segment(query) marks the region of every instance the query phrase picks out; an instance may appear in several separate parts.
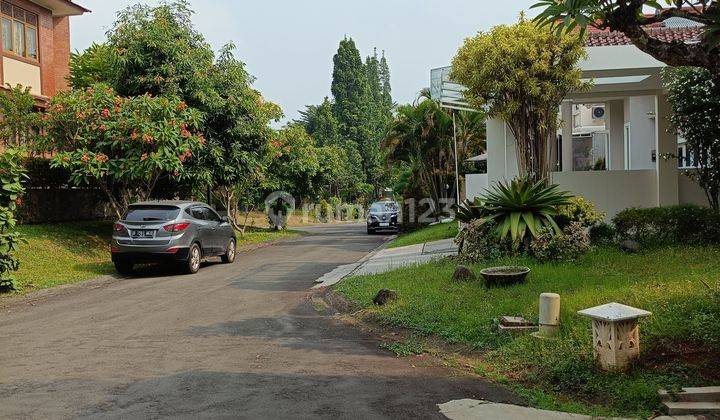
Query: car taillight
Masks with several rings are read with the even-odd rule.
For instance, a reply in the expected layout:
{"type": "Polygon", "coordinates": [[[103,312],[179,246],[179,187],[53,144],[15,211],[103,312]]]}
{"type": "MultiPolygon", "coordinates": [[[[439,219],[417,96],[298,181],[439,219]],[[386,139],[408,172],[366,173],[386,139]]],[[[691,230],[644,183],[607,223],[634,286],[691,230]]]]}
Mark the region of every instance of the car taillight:
{"type": "Polygon", "coordinates": [[[186,229],[190,226],[190,223],[175,223],[177,224],[172,224],[163,226],[163,229],[168,232],[178,232],[182,231],[186,229]]]}
{"type": "Polygon", "coordinates": [[[117,223],[116,222],[113,226],[113,231],[118,233],[125,232],[126,230],[125,226],[121,224],[117,223]]]}

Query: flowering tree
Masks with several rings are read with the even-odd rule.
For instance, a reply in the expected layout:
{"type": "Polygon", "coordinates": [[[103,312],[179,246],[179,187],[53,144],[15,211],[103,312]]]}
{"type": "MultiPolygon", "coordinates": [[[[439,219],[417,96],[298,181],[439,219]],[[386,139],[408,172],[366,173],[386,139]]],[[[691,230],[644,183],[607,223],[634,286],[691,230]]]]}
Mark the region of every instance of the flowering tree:
{"type": "Polygon", "coordinates": [[[200,122],[199,114],[178,99],[146,95],[128,98],[119,97],[109,86],[95,85],[86,89],[59,93],[53,98],[45,118],[45,147],[58,152],[52,160],[53,167],[63,167],[71,173],[71,182],[77,185],[96,185],[105,193],[117,216],[121,217],[128,205],[134,201],[147,199],[159,177],[166,174],[176,177],[186,176],[185,164],[205,143],[203,136],[195,131],[200,122]]]}
{"type": "Polygon", "coordinates": [[[704,190],[711,207],[717,211],[720,207],[720,117],[720,88],[711,76],[710,71],[705,69],[688,67],[667,68],[663,73],[663,78],[668,91],[668,97],[672,110],[670,121],[677,131],[686,141],[687,154],[694,157],[697,168],[687,172],[704,190]]]}

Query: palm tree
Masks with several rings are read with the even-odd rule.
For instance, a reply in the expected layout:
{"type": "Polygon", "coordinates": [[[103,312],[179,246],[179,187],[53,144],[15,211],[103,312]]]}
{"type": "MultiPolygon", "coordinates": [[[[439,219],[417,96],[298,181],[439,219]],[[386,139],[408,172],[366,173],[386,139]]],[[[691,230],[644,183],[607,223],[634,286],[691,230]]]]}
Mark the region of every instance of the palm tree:
{"type": "MultiPolygon", "coordinates": [[[[408,163],[412,171],[412,182],[415,182],[414,189],[433,199],[432,210],[439,216],[438,203],[452,203],[456,195],[454,178],[455,170],[455,151],[453,141],[453,120],[450,114],[429,98],[429,91],[423,90],[417,100],[411,105],[405,105],[398,107],[396,115],[390,126],[382,145],[389,163],[402,162],[408,163]]],[[[484,152],[485,132],[485,119],[483,114],[461,111],[456,114],[456,125],[458,160],[463,161],[474,154],[484,152]]]]}

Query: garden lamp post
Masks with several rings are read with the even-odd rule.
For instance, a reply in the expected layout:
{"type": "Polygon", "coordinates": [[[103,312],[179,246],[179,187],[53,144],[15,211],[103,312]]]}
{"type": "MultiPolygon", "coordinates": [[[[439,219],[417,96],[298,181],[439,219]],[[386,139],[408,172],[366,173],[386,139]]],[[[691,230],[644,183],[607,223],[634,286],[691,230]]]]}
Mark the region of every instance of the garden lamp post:
{"type": "Polygon", "coordinates": [[[651,312],[618,303],[614,302],[578,311],[578,314],[592,319],[592,326],[593,348],[595,357],[602,369],[623,371],[627,369],[631,361],[638,358],[640,353],[638,318],[650,316],[651,312]]]}

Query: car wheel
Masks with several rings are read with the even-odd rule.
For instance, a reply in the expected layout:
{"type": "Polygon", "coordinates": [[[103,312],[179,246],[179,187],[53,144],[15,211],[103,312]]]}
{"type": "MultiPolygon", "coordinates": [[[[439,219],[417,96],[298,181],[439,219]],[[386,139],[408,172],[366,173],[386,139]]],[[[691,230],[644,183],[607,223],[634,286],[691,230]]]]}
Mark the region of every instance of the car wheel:
{"type": "Polygon", "coordinates": [[[221,257],[222,262],[225,263],[233,263],[235,259],[236,253],[236,242],[234,238],[231,238],[226,249],[224,254],[221,257]]]}
{"type": "Polygon", "coordinates": [[[132,262],[128,261],[114,261],[114,265],[117,272],[122,275],[129,275],[133,274],[133,271],[134,265],[132,262]]]}
{"type": "Polygon", "coordinates": [[[367,230],[367,234],[370,235],[374,234],[374,230],[372,230],[372,229],[368,227],[367,230]]]}
{"type": "Polygon", "coordinates": [[[195,242],[190,248],[188,256],[188,259],[185,264],[185,269],[186,273],[190,274],[194,274],[199,271],[202,257],[202,253],[199,245],[195,242]]]}

